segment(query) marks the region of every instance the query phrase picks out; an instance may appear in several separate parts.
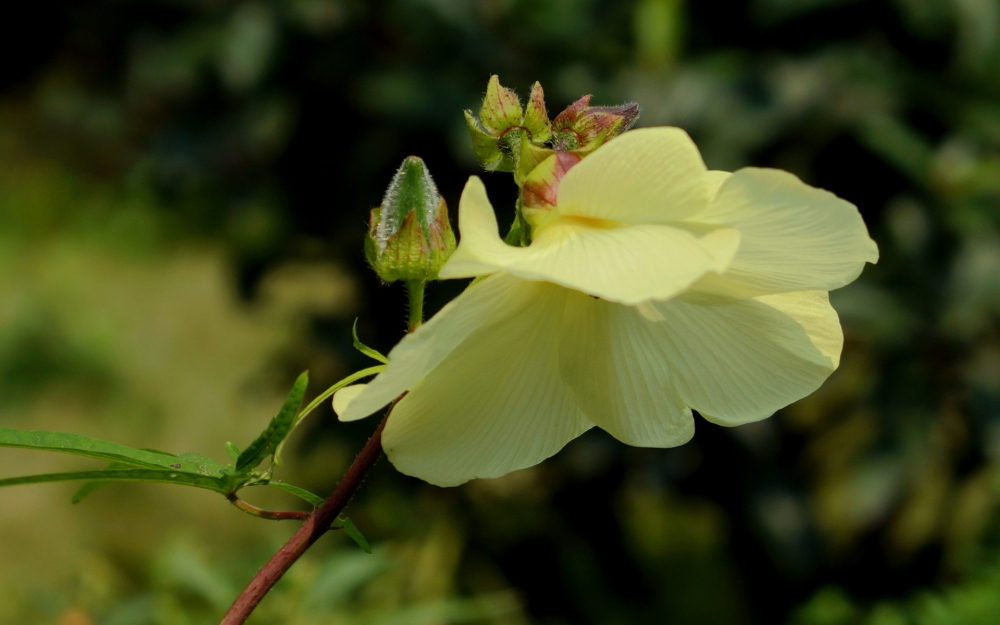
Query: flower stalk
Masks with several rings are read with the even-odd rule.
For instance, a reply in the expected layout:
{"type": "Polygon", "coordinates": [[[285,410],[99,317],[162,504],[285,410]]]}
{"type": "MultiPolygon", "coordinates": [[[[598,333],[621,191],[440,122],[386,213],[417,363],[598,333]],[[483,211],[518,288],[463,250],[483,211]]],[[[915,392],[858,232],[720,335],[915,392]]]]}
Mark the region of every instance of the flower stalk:
{"type": "Polygon", "coordinates": [[[270,560],[257,573],[223,617],[219,625],[242,625],[270,590],[302,555],[323,535],[327,532],[357,491],[369,471],[382,455],[381,435],[392,408],[390,408],[374,433],[328,499],[310,515],[302,526],[270,560]]]}
{"type": "Polygon", "coordinates": [[[406,282],[406,287],[408,298],[408,332],[412,332],[423,323],[423,305],[425,286],[425,282],[421,280],[414,280],[406,282]]]}

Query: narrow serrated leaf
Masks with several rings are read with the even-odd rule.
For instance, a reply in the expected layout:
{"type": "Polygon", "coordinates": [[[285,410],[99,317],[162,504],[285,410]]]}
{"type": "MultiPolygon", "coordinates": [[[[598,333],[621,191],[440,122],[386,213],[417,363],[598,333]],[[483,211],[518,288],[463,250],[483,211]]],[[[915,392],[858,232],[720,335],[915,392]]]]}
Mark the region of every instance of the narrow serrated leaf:
{"type": "Polygon", "coordinates": [[[363,344],[359,339],[357,333],[357,320],[356,318],[352,328],[353,345],[355,349],[371,358],[384,364],[388,363],[388,359],[378,351],[363,344]]]}
{"type": "Polygon", "coordinates": [[[372,552],[371,546],[361,532],[351,520],[345,517],[338,517],[331,526],[343,530],[345,534],[349,537],[364,551],[370,555],[372,552]]]}
{"type": "Polygon", "coordinates": [[[114,462],[134,467],[157,469],[166,471],[209,476],[220,476],[220,465],[203,457],[194,462],[185,457],[172,455],[164,452],[137,449],[111,442],[70,433],[24,430],[0,427],[0,447],[22,448],[65,453],[114,462]]]}
{"type": "Polygon", "coordinates": [[[236,462],[236,472],[245,473],[255,468],[269,455],[275,453],[281,443],[291,430],[296,421],[308,384],[308,372],[304,372],[296,380],[280,411],[270,422],[267,428],[240,454],[236,462]]]}
{"type": "Polygon", "coordinates": [[[207,489],[226,494],[231,490],[231,485],[227,479],[174,471],[149,469],[135,469],[113,470],[104,469],[100,470],[83,471],[43,474],[0,479],[0,487],[20,485],[72,481],[108,482],[117,481],[128,481],[175,484],[207,489]]]}

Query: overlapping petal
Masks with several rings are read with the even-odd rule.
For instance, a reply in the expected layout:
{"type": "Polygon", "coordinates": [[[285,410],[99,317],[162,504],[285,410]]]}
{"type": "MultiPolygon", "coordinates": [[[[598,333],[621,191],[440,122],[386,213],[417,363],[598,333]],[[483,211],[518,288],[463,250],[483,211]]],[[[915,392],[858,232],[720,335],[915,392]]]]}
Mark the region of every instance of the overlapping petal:
{"type": "Polygon", "coordinates": [[[730,175],[720,172],[709,172],[709,186],[718,188],[707,211],[692,218],[694,222],[735,227],[741,234],[740,249],[723,275],[706,275],[692,288],[697,291],[735,297],[752,297],[757,295],[816,289],[830,290],[842,287],[857,278],[866,262],[875,263],[878,258],[878,248],[871,239],[856,206],[828,192],[805,184],[792,174],[774,169],[744,168],[730,175]]]}
{"type": "MultiPolygon", "coordinates": [[[[476,310],[486,321],[465,337],[438,365],[429,370],[401,401],[397,403],[383,433],[383,448],[398,470],[438,485],[455,485],[474,478],[495,477],[540,463],[593,425],[583,415],[569,390],[560,381],[558,366],[560,331],[567,290],[550,284],[526,281],[499,274],[472,288],[483,293],[504,293],[505,300],[494,310],[476,310]]],[[[455,300],[456,309],[473,306],[464,294],[455,300]]],[[[373,382],[389,376],[394,358],[399,354],[390,354],[390,367],[373,382]]]]}
{"type": "Polygon", "coordinates": [[[609,223],[593,219],[558,217],[539,230],[529,247],[516,247],[505,244],[500,238],[496,219],[480,180],[471,177],[462,196],[459,212],[459,225],[462,237],[457,250],[441,270],[440,278],[469,277],[502,270],[528,280],[547,281],[615,302],[633,304],[647,300],[669,298],[684,290],[706,273],[725,271],[739,246],[739,233],[734,229],[718,225],[676,224],[672,226],[658,223],[641,224],[609,223]]]}
{"type": "Polygon", "coordinates": [[[633,130],[606,144],[571,169],[561,181],[558,193],[558,205],[561,214],[630,223],[655,224],[673,223],[700,213],[707,207],[710,198],[705,165],[697,148],[685,131],[678,128],[659,127],[633,130]]]}
{"type": "Polygon", "coordinates": [[[694,418],[681,398],[674,379],[675,374],[661,344],[664,328],[658,323],[643,316],[643,308],[618,305],[572,292],[568,298],[560,346],[561,375],[589,419],[624,443],[646,447],[673,447],[686,443],[694,435],[694,418]]]}
{"type": "Polygon", "coordinates": [[[733,426],[765,418],[777,410],[815,391],[838,365],[843,342],[839,320],[824,291],[808,291],[763,296],[742,300],[726,300],[712,296],[690,294],[667,302],[652,302],[637,308],[655,323],[655,335],[650,340],[649,353],[659,352],[661,367],[668,370],[682,400],[709,420],[722,425],[733,426]]]}
{"type": "Polygon", "coordinates": [[[484,325],[488,326],[495,319],[514,315],[529,304],[522,291],[518,290],[519,282],[508,277],[494,276],[467,289],[462,295],[446,305],[431,319],[401,341],[389,354],[387,368],[365,387],[364,391],[354,397],[340,417],[340,421],[354,421],[368,416],[388,404],[409,388],[435,367],[472,333],[484,325]]]}

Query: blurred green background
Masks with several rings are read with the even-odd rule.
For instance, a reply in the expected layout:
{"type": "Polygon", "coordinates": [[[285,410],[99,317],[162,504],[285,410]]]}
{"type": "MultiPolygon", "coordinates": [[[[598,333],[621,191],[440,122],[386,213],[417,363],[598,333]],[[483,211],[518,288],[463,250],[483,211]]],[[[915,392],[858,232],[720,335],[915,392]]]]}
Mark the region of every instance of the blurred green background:
{"type": "MultiPolygon", "coordinates": [[[[403,156],[424,157],[453,211],[466,176],[478,172],[460,111],[477,107],[491,73],[524,96],[535,79],[543,82],[551,114],[587,92],[597,104],[641,103],[640,125],[678,125],[692,133],[711,169],[779,166],[858,205],[882,251],[882,261],[833,297],[848,336],[841,367],[820,391],[763,422],[730,430],[699,421],[695,441],[671,451],[627,448],[594,429],[540,467],[444,491],[399,475],[383,460],[348,511],[376,548],[369,557],[341,535],[331,535],[301,561],[260,608],[254,623],[412,625],[459,623],[750,625],[994,625],[1000,615],[1000,0],[384,0],[56,0],[24,3],[0,25],[0,426],[70,431],[170,451],[198,451],[225,461],[224,441],[245,445],[266,423],[300,370],[311,370],[311,395],[368,363],[350,348],[350,325],[357,316],[362,340],[387,351],[405,331],[402,289],[381,286],[364,265],[361,247],[367,217],[403,156]]],[[[216,623],[233,596],[295,527],[249,518],[210,493],[155,485],[113,485],[72,506],[73,484],[0,490],[0,624],[162,625],[216,623]]],[[[375,425],[374,421],[340,425],[326,406],[292,438],[280,478],[327,493],[375,425]]],[[[92,465],[35,452],[0,450],[0,477],[92,465]]],[[[495,206],[511,213],[516,189],[506,175],[484,176],[495,206]]],[[[458,292],[458,283],[432,286],[428,306],[433,311],[458,292]]],[[[254,504],[296,507],[282,495],[248,493],[254,504]]]]}

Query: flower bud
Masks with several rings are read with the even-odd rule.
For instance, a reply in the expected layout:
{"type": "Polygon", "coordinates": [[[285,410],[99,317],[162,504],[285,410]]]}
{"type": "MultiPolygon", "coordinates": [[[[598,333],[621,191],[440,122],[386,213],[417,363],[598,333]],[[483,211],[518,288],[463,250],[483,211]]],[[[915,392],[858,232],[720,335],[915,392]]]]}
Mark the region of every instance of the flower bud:
{"type": "Polygon", "coordinates": [[[490,80],[480,111],[479,121],[474,117],[471,111],[465,111],[465,118],[477,159],[488,171],[516,172],[519,155],[525,145],[541,147],[552,138],[551,126],[544,103],[544,95],[540,82],[533,85],[526,107],[522,110],[520,102],[513,91],[500,85],[498,77],[494,75],[490,80]]]}
{"type": "Polygon", "coordinates": [[[586,95],[568,107],[556,117],[552,124],[553,146],[557,151],[582,151],[589,152],[629,129],[638,119],[640,110],[638,105],[634,103],[607,107],[589,107],[590,95],[586,95]]]}
{"type": "Polygon", "coordinates": [[[423,281],[435,279],[440,268],[456,248],[456,240],[449,222],[446,203],[440,196],[422,159],[411,155],[405,159],[386,190],[381,206],[371,211],[368,236],[365,242],[365,251],[368,261],[382,280],[389,283],[399,280],[408,281],[423,281]]]}

